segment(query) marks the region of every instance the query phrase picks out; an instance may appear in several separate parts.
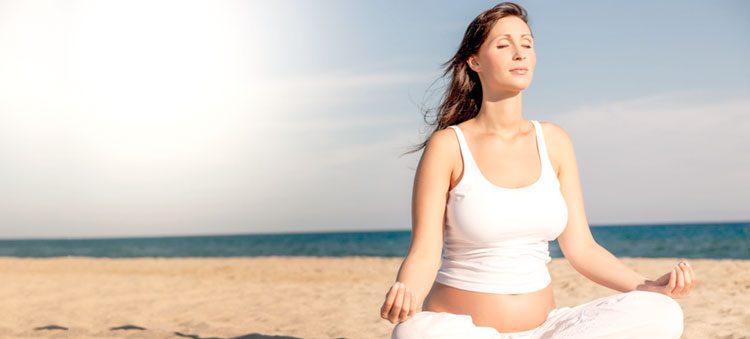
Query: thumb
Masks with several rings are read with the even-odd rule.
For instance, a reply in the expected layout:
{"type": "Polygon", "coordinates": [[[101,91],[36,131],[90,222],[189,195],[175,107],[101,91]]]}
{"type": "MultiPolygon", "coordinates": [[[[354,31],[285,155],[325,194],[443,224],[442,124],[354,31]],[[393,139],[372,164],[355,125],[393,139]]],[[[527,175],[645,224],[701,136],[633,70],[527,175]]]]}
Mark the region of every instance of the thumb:
{"type": "Polygon", "coordinates": [[[670,270],[672,271],[666,273],[660,277],[655,281],[657,285],[661,286],[665,286],[669,284],[669,282],[672,277],[674,273],[674,270],[670,270]]]}
{"type": "Polygon", "coordinates": [[[655,280],[648,280],[643,284],[639,285],[636,289],[640,290],[656,292],[663,293],[665,288],[668,287],[671,280],[674,279],[674,271],[669,271],[671,272],[666,273],[655,280]]]}

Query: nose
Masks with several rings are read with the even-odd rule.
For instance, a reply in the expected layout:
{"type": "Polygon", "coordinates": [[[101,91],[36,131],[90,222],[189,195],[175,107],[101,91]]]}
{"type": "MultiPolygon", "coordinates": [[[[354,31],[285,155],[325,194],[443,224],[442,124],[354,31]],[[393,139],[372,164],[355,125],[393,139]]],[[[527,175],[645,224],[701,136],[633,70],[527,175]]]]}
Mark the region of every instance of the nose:
{"type": "Polygon", "coordinates": [[[521,48],[523,47],[518,45],[520,44],[516,44],[514,43],[514,53],[513,59],[516,60],[523,60],[527,57],[524,50],[521,48]]]}

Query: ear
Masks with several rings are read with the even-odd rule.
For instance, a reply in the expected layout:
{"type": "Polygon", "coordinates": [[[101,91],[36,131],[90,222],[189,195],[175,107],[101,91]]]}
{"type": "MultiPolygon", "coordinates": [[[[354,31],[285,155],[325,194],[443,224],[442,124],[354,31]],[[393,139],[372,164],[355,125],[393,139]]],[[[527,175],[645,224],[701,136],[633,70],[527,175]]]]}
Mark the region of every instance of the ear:
{"type": "Polygon", "coordinates": [[[473,56],[469,56],[471,57],[467,58],[466,62],[469,67],[470,68],[476,72],[478,72],[480,68],[476,61],[476,58],[473,56]]]}

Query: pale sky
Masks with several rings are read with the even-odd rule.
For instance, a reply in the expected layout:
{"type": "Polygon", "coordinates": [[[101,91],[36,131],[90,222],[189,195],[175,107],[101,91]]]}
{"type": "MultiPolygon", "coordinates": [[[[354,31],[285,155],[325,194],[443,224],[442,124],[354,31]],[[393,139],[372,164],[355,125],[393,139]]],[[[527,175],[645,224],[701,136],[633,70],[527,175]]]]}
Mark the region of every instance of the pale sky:
{"type": "MultiPolygon", "coordinates": [[[[340,1],[48,1],[0,1],[0,238],[63,238],[325,231],[408,230],[411,226],[410,201],[415,168],[421,152],[399,158],[408,147],[424,140],[421,106],[434,106],[441,94],[440,64],[452,57],[470,20],[497,2],[417,1],[406,2],[340,1]]],[[[750,4],[740,1],[675,1],[665,2],[631,1],[618,3],[519,1],[529,12],[538,60],[532,84],[524,93],[524,118],[555,122],[571,134],[578,158],[587,215],[591,225],[750,220],[750,61],[750,4]]]]}

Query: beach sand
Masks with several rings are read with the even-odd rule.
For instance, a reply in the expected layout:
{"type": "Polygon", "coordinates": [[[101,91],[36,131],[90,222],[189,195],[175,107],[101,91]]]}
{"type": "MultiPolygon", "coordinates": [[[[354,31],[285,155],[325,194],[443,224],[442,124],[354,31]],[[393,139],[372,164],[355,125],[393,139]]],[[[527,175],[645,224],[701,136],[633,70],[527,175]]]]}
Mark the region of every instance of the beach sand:
{"type": "MultiPolygon", "coordinates": [[[[0,289],[0,338],[374,338],[388,338],[394,325],[380,317],[379,312],[385,294],[395,278],[402,258],[356,257],[161,258],[139,258],[117,259],[71,257],[67,258],[0,258],[2,281],[0,289]]],[[[698,282],[690,295],[677,300],[685,311],[685,330],[683,338],[750,338],[750,260],[691,260],[698,282]]],[[[558,306],[571,306],[617,292],[591,282],[572,269],[565,259],[555,258],[549,265],[558,306]]],[[[630,267],[652,279],[669,270],[678,258],[620,258],[630,267]]]]}

